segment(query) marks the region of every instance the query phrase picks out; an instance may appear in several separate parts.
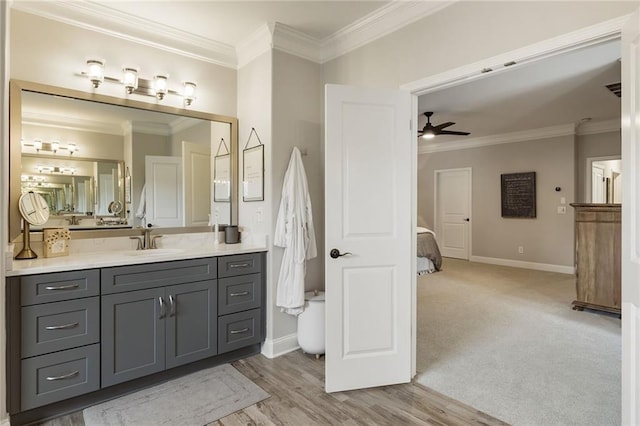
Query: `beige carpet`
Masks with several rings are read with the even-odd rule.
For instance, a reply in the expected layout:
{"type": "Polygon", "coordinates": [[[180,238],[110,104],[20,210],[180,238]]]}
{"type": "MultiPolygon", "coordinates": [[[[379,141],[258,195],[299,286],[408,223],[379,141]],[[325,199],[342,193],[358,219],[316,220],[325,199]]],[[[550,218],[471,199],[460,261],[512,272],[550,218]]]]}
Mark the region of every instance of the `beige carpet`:
{"type": "Polygon", "coordinates": [[[621,421],[621,343],[620,320],[615,316],[587,311],[573,311],[570,304],[575,298],[574,276],[570,275],[481,264],[445,258],[443,271],[418,278],[418,382],[514,425],[619,425],[621,421]]]}
{"type": "Polygon", "coordinates": [[[230,365],[224,364],[185,376],[85,409],[83,415],[86,426],[119,426],[123,425],[140,426],[203,426],[269,397],[268,393],[264,391],[230,365]]]}

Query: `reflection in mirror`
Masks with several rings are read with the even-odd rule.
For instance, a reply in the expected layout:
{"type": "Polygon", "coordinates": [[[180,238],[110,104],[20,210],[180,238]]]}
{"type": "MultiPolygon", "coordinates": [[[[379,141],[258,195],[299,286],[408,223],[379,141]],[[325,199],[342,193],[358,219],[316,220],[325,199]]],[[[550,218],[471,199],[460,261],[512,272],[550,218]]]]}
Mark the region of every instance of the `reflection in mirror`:
{"type": "MultiPolygon", "coordinates": [[[[237,139],[237,120],[233,118],[75,91],[25,82],[11,81],[11,166],[10,201],[13,206],[22,191],[33,191],[43,195],[53,214],[45,226],[68,226],[72,229],[100,229],[148,226],[187,227],[208,225],[209,215],[221,224],[233,224],[237,216],[234,192],[237,172],[235,164],[237,139]],[[228,157],[225,172],[217,156],[220,140],[226,141],[228,157]],[[224,189],[228,195],[217,201],[216,189],[223,190],[214,181],[215,176],[228,180],[224,189]],[[123,207],[119,213],[112,208],[118,204],[123,207]],[[220,166],[216,176],[216,163],[220,166]]],[[[18,235],[19,225],[10,218],[10,234],[12,239],[18,235]]]]}

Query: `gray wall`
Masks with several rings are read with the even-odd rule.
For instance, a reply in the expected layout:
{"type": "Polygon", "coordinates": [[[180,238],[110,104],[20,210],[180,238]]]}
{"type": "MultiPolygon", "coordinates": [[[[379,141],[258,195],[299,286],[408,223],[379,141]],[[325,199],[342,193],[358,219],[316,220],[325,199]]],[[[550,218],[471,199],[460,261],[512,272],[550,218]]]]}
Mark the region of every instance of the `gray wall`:
{"type": "Polygon", "coordinates": [[[587,202],[586,193],[587,179],[590,179],[590,171],[587,175],[587,159],[597,157],[606,157],[621,156],[621,135],[619,131],[613,132],[585,135],[579,135],[578,139],[576,160],[577,164],[577,179],[578,183],[577,187],[576,198],[579,202],[587,202]]]}
{"type": "Polygon", "coordinates": [[[434,170],[468,167],[472,168],[472,256],[556,265],[572,267],[574,252],[573,209],[567,204],[574,201],[574,136],[561,137],[476,148],[418,155],[418,224],[434,229],[434,170]],[[536,185],[537,215],[535,219],[501,218],[500,174],[505,173],[536,171],[536,185]],[[557,214],[557,208],[560,204],[560,197],[566,197],[567,214],[557,214]],[[518,254],[517,247],[524,246],[524,254],[518,254]],[[555,192],[556,186],[562,187],[562,192],[555,192]]]}
{"type": "MultiPolygon", "coordinates": [[[[274,219],[277,218],[281,197],[281,189],[293,147],[297,146],[300,150],[307,153],[302,158],[305,168],[313,210],[313,215],[317,244],[318,256],[307,263],[306,289],[324,289],[324,155],[321,128],[323,90],[321,83],[321,67],[314,63],[286,53],[275,50],[274,54],[273,95],[273,138],[272,165],[273,171],[272,182],[274,190],[272,210],[274,219]]],[[[274,248],[272,256],[278,265],[281,260],[283,248],[274,248]]]]}

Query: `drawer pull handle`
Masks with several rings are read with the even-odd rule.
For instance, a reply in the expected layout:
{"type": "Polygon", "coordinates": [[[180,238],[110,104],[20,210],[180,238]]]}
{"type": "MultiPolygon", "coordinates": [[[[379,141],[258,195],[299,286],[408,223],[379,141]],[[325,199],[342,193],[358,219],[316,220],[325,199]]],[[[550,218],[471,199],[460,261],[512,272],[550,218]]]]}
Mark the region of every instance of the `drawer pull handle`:
{"type": "Polygon", "coordinates": [[[251,267],[251,264],[249,263],[230,263],[229,266],[229,268],[242,268],[251,267]]]}
{"type": "Polygon", "coordinates": [[[68,379],[77,376],[79,373],[79,371],[77,370],[70,373],[59,376],[50,376],[46,377],[46,380],[49,381],[54,381],[68,379]]]}
{"type": "Polygon", "coordinates": [[[74,323],[64,324],[65,325],[47,326],[44,328],[47,330],[54,330],[69,329],[77,327],[80,324],[77,322],[74,323]]]}
{"type": "Polygon", "coordinates": [[[51,286],[47,286],[46,285],[45,290],[54,290],[52,291],[59,290],[67,290],[77,288],[79,287],[79,284],[71,284],[67,285],[51,286]]]}
{"type": "Polygon", "coordinates": [[[230,295],[228,296],[232,297],[245,296],[250,294],[250,292],[248,291],[244,291],[242,292],[234,293],[230,293],[230,295]]]}
{"type": "Polygon", "coordinates": [[[245,328],[238,330],[232,330],[231,329],[230,334],[238,334],[246,332],[250,330],[247,326],[246,328],[245,328]]]}

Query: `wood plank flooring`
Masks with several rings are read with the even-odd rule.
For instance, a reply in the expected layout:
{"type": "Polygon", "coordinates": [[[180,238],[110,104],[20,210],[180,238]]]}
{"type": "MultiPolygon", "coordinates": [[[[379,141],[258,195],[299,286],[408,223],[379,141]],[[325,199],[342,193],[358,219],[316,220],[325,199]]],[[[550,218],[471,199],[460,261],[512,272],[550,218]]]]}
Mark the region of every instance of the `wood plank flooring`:
{"type": "MultiPolygon", "coordinates": [[[[506,423],[415,383],[328,394],[324,393],[324,358],[319,359],[296,351],[274,359],[267,359],[259,354],[233,363],[234,367],[271,395],[266,400],[214,422],[207,426],[264,425],[450,425],[506,425],[506,423]]],[[[79,412],[43,423],[40,426],[84,426],[83,413],[79,412]]]]}

